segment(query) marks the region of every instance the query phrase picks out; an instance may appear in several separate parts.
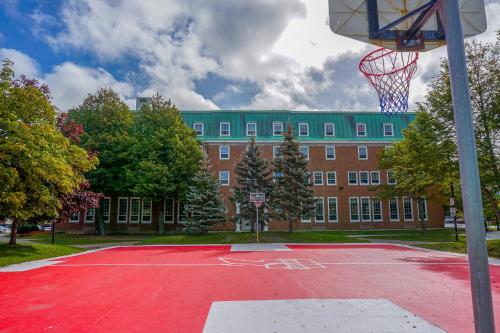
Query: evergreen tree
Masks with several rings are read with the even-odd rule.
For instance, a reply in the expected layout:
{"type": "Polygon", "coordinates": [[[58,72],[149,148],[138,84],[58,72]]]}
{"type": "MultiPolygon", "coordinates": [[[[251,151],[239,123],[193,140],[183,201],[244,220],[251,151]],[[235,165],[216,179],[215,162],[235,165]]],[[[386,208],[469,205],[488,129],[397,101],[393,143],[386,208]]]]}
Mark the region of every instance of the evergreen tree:
{"type": "Polygon", "coordinates": [[[256,208],[254,204],[250,202],[250,193],[259,192],[265,193],[266,197],[266,201],[259,207],[259,218],[261,229],[264,223],[268,223],[269,219],[268,209],[269,205],[268,199],[271,193],[273,185],[272,182],[271,170],[268,161],[263,158],[261,152],[257,146],[254,138],[251,138],[250,145],[242,158],[237,164],[235,169],[238,186],[234,188],[234,194],[233,201],[240,205],[240,221],[250,221],[251,225],[251,231],[255,232],[256,208]]]}
{"type": "Polygon", "coordinates": [[[210,170],[209,158],[205,157],[199,170],[193,178],[187,192],[185,209],[188,216],[188,219],[185,224],[184,232],[191,234],[203,234],[207,233],[209,226],[225,221],[225,211],[226,211],[220,191],[218,179],[213,176],[210,170]]]}
{"type": "Polygon", "coordinates": [[[281,221],[288,221],[289,225],[289,232],[293,232],[293,222],[302,217],[309,217],[315,213],[315,203],[312,185],[307,168],[308,162],[300,151],[298,143],[294,138],[291,126],[289,125],[287,131],[284,135],[284,140],[280,147],[280,157],[275,159],[273,163],[275,173],[276,174],[274,188],[271,199],[275,218],[281,221]]]}

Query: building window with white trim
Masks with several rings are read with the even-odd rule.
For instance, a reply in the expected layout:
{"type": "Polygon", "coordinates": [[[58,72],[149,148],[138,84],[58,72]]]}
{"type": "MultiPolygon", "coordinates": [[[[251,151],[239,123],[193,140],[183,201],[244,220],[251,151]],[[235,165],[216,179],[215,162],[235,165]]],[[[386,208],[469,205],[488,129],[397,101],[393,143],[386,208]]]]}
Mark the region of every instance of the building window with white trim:
{"type": "Polygon", "coordinates": [[[273,122],[273,136],[279,136],[283,135],[283,123],[281,122],[273,122]]]}
{"type": "Polygon", "coordinates": [[[273,158],[278,159],[278,158],[282,158],[282,156],[281,147],[279,146],[274,146],[272,147],[273,151],[273,158]]]}
{"type": "Polygon", "coordinates": [[[141,202],[140,198],[136,197],[132,197],[134,198],[130,198],[130,220],[129,218],[130,223],[139,223],[140,221],[140,206],[141,202]]]}
{"type": "Polygon", "coordinates": [[[356,126],[356,132],[358,137],[363,137],[367,136],[366,125],[365,123],[357,123],[356,126]]]}
{"type": "Polygon", "coordinates": [[[313,177],[314,185],[323,185],[323,172],[319,171],[315,171],[314,173],[313,171],[313,177]]]}
{"type": "Polygon", "coordinates": [[[95,209],[93,208],[88,208],[86,212],[84,222],[87,223],[94,223],[95,221],[95,209]]]}
{"type": "Polygon", "coordinates": [[[324,136],[327,137],[331,137],[335,136],[335,128],[333,123],[325,123],[324,126],[324,136]]]}
{"type": "Polygon", "coordinates": [[[338,222],[338,213],[337,208],[338,210],[338,204],[337,197],[328,197],[328,222],[338,222]]]}
{"type": "Polygon", "coordinates": [[[333,146],[326,146],[325,149],[326,160],[335,160],[335,147],[333,146]]]}
{"type": "Polygon", "coordinates": [[[204,136],[204,123],[199,122],[195,122],[193,125],[193,127],[195,131],[197,136],[204,136]]]}
{"type": "Polygon", "coordinates": [[[382,221],[382,204],[381,199],[377,198],[373,198],[372,201],[372,205],[373,221],[378,222],[382,221]]]}
{"type": "Polygon", "coordinates": [[[349,171],[348,174],[348,184],[351,185],[356,185],[358,184],[357,177],[357,172],[353,171],[349,171]]]}
{"type": "Polygon", "coordinates": [[[326,172],[327,176],[327,184],[328,186],[332,186],[336,185],[336,171],[328,171],[326,172]]]}
{"type": "Polygon", "coordinates": [[[403,197],[404,218],[405,221],[413,221],[413,212],[412,199],[409,197],[403,197]]]}
{"type": "Polygon", "coordinates": [[[227,145],[223,145],[219,147],[220,159],[223,160],[229,160],[230,158],[230,147],[227,145]]]}
{"type": "Polygon", "coordinates": [[[118,215],[117,222],[120,223],[127,223],[128,221],[128,198],[124,197],[120,197],[119,199],[118,197],[118,215]]]}
{"type": "Polygon", "coordinates": [[[361,200],[361,220],[364,221],[370,221],[371,219],[371,215],[370,198],[368,197],[361,197],[360,202],[361,200]]]}
{"type": "Polygon", "coordinates": [[[362,185],[369,185],[369,172],[365,171],[360,171],[359,174],[359,184],[362,185]]]}
{"type": "Polygon", "coordinates": [[[358,159],[361,160],[367,160],[368,158],[368,150],[367,146],[358,146],[358,159]]]}
{"type": "Polygon", "coordinates": [[[325,219],[324,212],[324,198],[320,197],[316,197],[318,198],[315,198],[315,223],[324,223],[324,217],[325,219]]]}
{"type": "Polygon", "coordinates": [[[359,198],[355,197],[351,197],[349,198],[350,216],[350,222],[358,222],[360,221],[359,208],[359,198]]]}
{"type": "Polygon", "coordinates": [[[179,223],[184,223],[187,219],[187,212],[185,208],[185,204],[183,203],[179,203],[178,207],[179,209],[179,223]]]}
{"type": "Polygon", "coordinates": [[[391,222],[395,222],[399,221],[399,213],[398,198],[396,197],[394,197],[389,199],[389,206],[390,220],[391,222]]]}
{"type": "Polygon", "coordinates": [[[142,201],[142,217],[141,219],[142,223],[148,224],[151,223],[152,219],[152,200],[143,198],[142,201]]]}
{"type": "Polygon", "coordinates": [[[387,174],[387,183],[390,185],[396,185],[397,182],[393,175],[394,174],[390,171],[388,171],[387,174]]]}
{"type": "Polygon", "coordinates": [[[374,185],[380,185],[380,172],[378,171],[372,171],[370,172],[371,184],[374,185]]]}
{"type": "Polygon", "coordinates": [[[230,182],[230,175],[229,171],[219,171],[219,182],[221,186],[229,186],[230,182]]]}
{"type": "Polygon", "coordinates": [[[307,123],[299,123],[299,136],[308,136],[309,134],[309,124],[307,123]]]}
{"type": "Polygon", "coordinates": [[[391,123],[384,123],[383,126],[384,132],[384,136],[394,136],[393,124],[391,123]]]}
{"type": "Polygon", "coordinates": [[[418,214],[419,221],[421,217],[420,214],[421,214],[424,221],[426,221],[428,220],[427,207],[427,200],[423,197],[419,199],[421,200],[417,200],[418,206],[418,214]]]}
{"type": "Polygon", "coordinates": [[[249,136],[257,136],[257,123],[254,122],[250,122],[246,124],[246,135],[249,136]]]}
{"type": "Polygon", "coordinates": [[[299,150],[302,155],[303,155],[305,159],[309,160],[309,146],[299,146],[299,150]]]}
{"type": "Polygon", "coordinates": [[[69,219],[69,223],[79,223],[80,221],[80,212],[73,212],[72,214],[71,212],[69,219]]]}
{"type": "Polygon", "coordinates": [[[173,200],[167,199],[165,200],[164,201],[164,223],[174,223],[174,205],[173,200]]]}
{"type": "Polygon", "coordinates": [[[220,125],[220,136],[230,136],[230,123],[228,122],[221,122],[220,125]]]}
{"type": "Polygon", "coordinates": [[[110,214],[111,198],[109,197],[104,197],[102,200],[101,205],[101,209],[103,216],[103,220],[105,223],[109,223],[110,221],[110,214]]]}

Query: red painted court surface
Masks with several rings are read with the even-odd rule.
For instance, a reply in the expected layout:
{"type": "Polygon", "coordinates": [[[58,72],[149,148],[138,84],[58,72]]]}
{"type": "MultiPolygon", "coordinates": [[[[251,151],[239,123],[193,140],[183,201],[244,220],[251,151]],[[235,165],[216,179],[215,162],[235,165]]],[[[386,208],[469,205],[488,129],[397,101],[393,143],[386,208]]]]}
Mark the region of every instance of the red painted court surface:
{"type": "MultiPolygon", "coordinates": [[[[212,301],[310,299],[386,299],[448,332],[473,332],[473,327],[467,258],[393,245],[288,245],[289,251],[263,251],[231,252],[231,246],[168,246],[118,247],[60,259],[57,264],[21,272],[0,273],[0,332],[202,332],[212,301]]],[[[490,265],[497,327],[500,327],[500,266],[490,265]]]]}

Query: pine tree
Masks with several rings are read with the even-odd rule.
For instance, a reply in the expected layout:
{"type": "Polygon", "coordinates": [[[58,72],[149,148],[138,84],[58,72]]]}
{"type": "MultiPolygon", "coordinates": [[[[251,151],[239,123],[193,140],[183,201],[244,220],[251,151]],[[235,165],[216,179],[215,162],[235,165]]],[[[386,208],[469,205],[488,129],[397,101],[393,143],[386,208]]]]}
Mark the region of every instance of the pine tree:
{"type": "Polygon", "coordinates": [[[264,223],[268,223],[269,219],[268,209],[270,204],[267,200],[270,196],[273,186],[271,172],[272,172],[268,161],[263,158],[261,152],[257,146],[254,138],[252,138],[247,150],[242,158],[237,164],[235,169],[237,177],[236,178],[238,185],[234,190],[234,195],[233,200],[240,205],[240,221],[251,221],[251,230],[253,233],[255,229],[256,213],[256,208],[254,204],[250,202],[250,193],[259,192],[265,193],[267,201],[262,204],[259,209],[259,218],[261,229],[264,223]]]}
{"type": "Polygon", "coordinates": [[[291,126],[289,125],[287,131],[284,135],[284,140],[280,147],[280,158],[276,158],[273,162],[274,170],[276,176],[273,193],[271,199],[274,216],[277,220],[289,222],[289,232],[293,232],[293,222],[302,217],[309,217],[315,213],[315,207],[314,194],[312,189],[312,185],[307,168],[308,162],[300,151],[298,143],[294,138],[291,126]]]}
{"type": "Polygon", "coordinates": [[[206,234],[208,230],[209,226],[225,221],[225,213],[226,209],[223,203],[223,200],[219,190],[219,181],[211,174],[209,160],[205,157],[198,172],[194,176],[187,192],[186,199],[186,204],[185,208],[189,219],[185,222],[184,232],[191,234],[206,234]]]}

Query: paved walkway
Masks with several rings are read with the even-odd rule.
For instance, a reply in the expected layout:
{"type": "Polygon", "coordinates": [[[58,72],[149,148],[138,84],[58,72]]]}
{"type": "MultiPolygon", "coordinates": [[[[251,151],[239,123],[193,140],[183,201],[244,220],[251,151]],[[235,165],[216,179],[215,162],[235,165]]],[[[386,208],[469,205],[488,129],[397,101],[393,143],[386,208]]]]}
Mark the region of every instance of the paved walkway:
{"type": "Polygon", "coordinates": [[[496,231],[492,232],[488,232],[486,235],[486,239],[489,240],[496,240],[500,239],[500,231],[496,231]]]}

